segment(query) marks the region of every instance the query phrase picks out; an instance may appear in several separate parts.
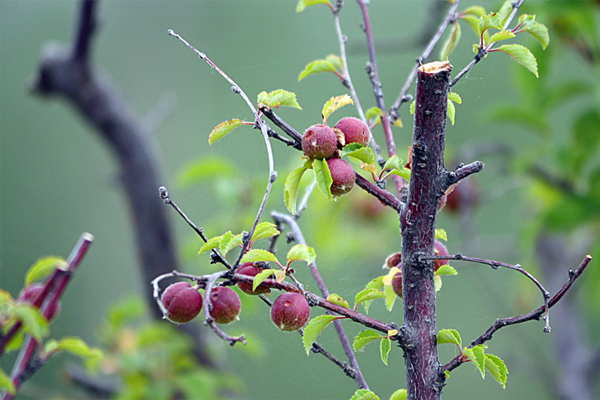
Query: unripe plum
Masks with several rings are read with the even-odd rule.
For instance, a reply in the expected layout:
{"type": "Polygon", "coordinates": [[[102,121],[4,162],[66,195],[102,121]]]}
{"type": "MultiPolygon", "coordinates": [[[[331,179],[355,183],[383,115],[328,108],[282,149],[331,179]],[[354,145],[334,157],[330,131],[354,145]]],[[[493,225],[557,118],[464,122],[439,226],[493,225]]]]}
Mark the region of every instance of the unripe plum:
{"type": "Polygon", "coordinates": [[[181,324],[189,322],[197,316],[202,308],[203,300],[201,295],[196,288],[191,287],[190,283],[186,282],[178,282],[166,288],[161,297],[161,301],[167,311],[166,317],[171,321],[178,324],[181,324]]]}
{"type": "Polygon", "coordinates": [[[271,318],[275,325],[282,331],[294,331],[298,330],[304,326],[308,320],[310,315],[310,308],[306,299],[302,294],[292,292],[288,292],[281,295],[275,300],[271,309],[271,318]]]}
{"type": "Polygon", "coordinates": [[[325,125],[314,125],[309,127],[304,134],[302,141],[302,148],[305,155],[311,159],[326,159],[332,157],[337,148],[337,137],[333,129],[325,125]]]}
{"type": "MultiPolygon", "coordinates": [[[[18,300],[26,303],[33,304],[44,289],[45,285],[41,283],[32,283],[25,288],[18,296],[18,300]]],[[[55,301],[50,307],[48,311],[48,319],[49,321],[53,320],[60,310],[60,303],[55,301]]]]}
{"type": "Polygon", "coordinates": [[[347,145],[351,143],[358,143],[364,146],[368,146],[370,135],[367,125],[359,119],[351,117],[346,117],[338,121],[334,128],[340,130],[344,133],[345,139],[345,144],[347,145]]]}
{"type": "Polygon", "coordinates": [[[349,192],[354,186],[356,177],[355,172],[351,165],[344,160],[337,158],[327,160],[327,163],[330,170],[333,182],[331,186],[331,193],[335,196],[340,196],[349,192]]]}
{"type": "Polygon", "coordinates": [[[210,297],[212,308],[210,314],[216,323],[223,324],[227,324],[237,319],[241,308],[241,302],[239,297],[236,292],[229,288],[220,286],[213,288],[210,297]]]}
{"type": "MultiPolygon", "coordinates": [[[[255,291],[252,290],[254,284],[245,282],[239,282],[238,285],[239,289],[248,294],[253,295],[258,295],[268,293],[270,292],[270,288],[262,284],[257,287],[255,291]]],[[[264,269],[251,262],[241,265],[236,272],[243,275],[251,276],[255,276],[259,273],[264,269]]]]}
{"type": "MultiPolygon", "coordinates": [[[[434,255],[445,255],[443,256],[449,255],[449,253],[445,245],[440,242],[441,241],[435,240],[434,247],[434,255]]],[[[442,265],[446,265],[448,264],[448,260],[434,260],[434,270],[437,271],[442,265]]]]}

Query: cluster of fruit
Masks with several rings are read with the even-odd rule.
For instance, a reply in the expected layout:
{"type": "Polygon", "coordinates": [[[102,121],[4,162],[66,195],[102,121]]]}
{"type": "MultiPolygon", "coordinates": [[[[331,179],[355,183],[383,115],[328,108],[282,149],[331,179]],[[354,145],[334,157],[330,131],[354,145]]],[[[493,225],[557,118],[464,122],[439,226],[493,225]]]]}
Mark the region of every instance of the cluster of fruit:
{"type": "MultiPolygon", "coordinates": [[[[166,316],[170,321],[181,324],[189,322],[197,316],[202,309],[203,300],[197,286],[193,287],[187,282],[179,282],[168,286],[161,296],[161,301],[167,312],[166,316]]],[[[271,318],[275,325],[282,331],[296,331],[305,325],[310,315],[310,308],[303,294],[290,292],[282,294],[275,300],[271,309],[271,318]]],[[[216,323],[227,324],[237,319],[241,309],[241,301],[236,292],[227,287],[217,286],[212,289],[210,300],[212,307],[210,315],[216,323]]],[[[261,283],[254,291],[251,283],[239,282],[238,286],[241,291],[250,295],[258,295],[270,292],[269,288],[261,283]]],[[[255,276],[264,269],[254,263],[243,263],[236,272],[242,275],[255,276]]]]}
{"type": "Polygon", "coordinates": [[[367,147],[369,141],[370,135],[368,128],[362,121],[356,118],[348,117],[342,119],[332,128],[322,124],[313,125],[306,130],[302,140],[302,146],[305,156],[311,159],[326,159],[333,181],[331,188],[331,193],[335,196],[340,196],[347,193],[353,188],[355,181],[355,173],[351,165],[347,162],[341,159],[339,150],[345,146],[352,143],[357,143],[367,147]]]}

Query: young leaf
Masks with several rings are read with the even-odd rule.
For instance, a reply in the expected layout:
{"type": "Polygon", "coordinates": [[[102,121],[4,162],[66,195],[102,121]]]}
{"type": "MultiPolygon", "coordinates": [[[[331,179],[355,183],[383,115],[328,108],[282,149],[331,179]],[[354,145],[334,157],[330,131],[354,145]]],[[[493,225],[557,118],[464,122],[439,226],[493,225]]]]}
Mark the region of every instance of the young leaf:
{"type": "Polygon", "coordinates": [[[409,108],[410,109],[410,113],[413,115],[415,114],[416,100],[414,100],[411,104],[409,108]]]}
{"type": "Polygon", "coordinates": [[[342,71],[345,69],[345,65],[343,60],[342,57],[332,54],[331,54],[326,57],[326,60],[334,65],[336,69],[338,69],[342,71]]]}
{"type": "Polygon", "coordinates": [[[493,43],[504,40],[510,39],[515,37],[515,34],[510,31],[502,30],[500,31],[495,33],[490,37],[489,42],[489,43],[493,43]]]}
{"type": "Polygon", "coordinates": [[[254,278],[252,290],[256,291],[257,287],[266,279],[268,278],[275,273],[276,273],[276,270],[272,269],[265,269],[257,274],[256,274],[255,278],[254,278]]]}
{"type": "Polygon", "coordinates": [[[284,106],[302,109],[299,105],[296,98],[296,94],[292,92],[286,91],[281,89],[277,89],[268,93],[264,91],[258,94],[258,103],[261,103],[270,108],[279,108],[280,106],[284,106]]]}
{"type": "Polygon", "coordinates": [[[325,159],[315,159],[313,163],[313,167],[315,174],[317,180],[318,186],[322,193],[330,199],[333,199],[333,196],[331,192],[331,186],[333,181],[329,167],[325,159]]]}
{"type": "Polygon", "coordinates": [[[325,103],[322,112],[323,124],[326,124],[327,119],[333,112],[342,107],[349,104],[354,104],[352,98],[346,94],[341,96],[333,97],[325,103]]]}
{"type": "Polygon", "coordinates": [[[542,46],[543,49],[545,50],[548,45],[550,40],[547,27],[541,23],[535,22],[530,26],[524,29],[524,31],[530,34],[538,40],[542,46]]]}
{"type": "Polygon", "coordinates": [[[387,310],[392,311],[394,305],[396,300],[398,297],[393,290],[392,286],[387,284],[384,288],[385,301],[387,310]]]}
{"type": "Polygon", "coordinates": [[[406,400],[408,396],[407,395],[407,390],[405,389],[400,389],[396,391],[391,395],[390,400],[406,400]]]}
{"type": "Polygon", "coordinates": [[[4,371],[5,370],[0,369],[0,391],[4,391],[8,392],[11,396],[16,396],[16,389],[12,380],[4,371]]]}
{"type": "Polygon", "coordinates": [[[338,317],[331,315],[321,315],[310,320],[307,325],[304,329],[303,342],[305,350],[308,355],[313,344],[317,338],[327,325],[334,321],[338,317]]]}
{"type": "Polygon", "coordinates": [[[453,25],[453,28],[448,38],[441,49],[440,54],[439,60],[447,60],[454,49],[458,43],[461,37],[461,28],[459,23],[456,20],[453,25]]]}
{"type": "Polygon", "coordinates": [[[349,303],[340,296],[334,293],[332,294],[330,294],[327,298],[327,300],[335,304],[349,309],[349,303]]]}
{"type": "Polygon", "coordinates": [[[485,348],[487,348],[487,346],[483,344],[479,345],[478,345],[471,348],[473,355],[474,358],[472,360],[479,370],[481,374],[483,380],[485,377],[485,348]]]}
{"type": "Polygon", "coordinates": [[[353,347],[355,351],[358,351],[368,344],[376,340],[382,339],[381,335],[375,331],[371,330],[360,331],[354,340],[353,347]]]}
{"type": "Polygon", "coordinates": [[[369,390],[365,389],[358,389],[355,393],[350,400],[380,400],[380,398],[373,392],[369,390]]]}
{"type": "Polygon", "coordinates": [[[314,249],[305,245],[297,244],[290,249],[287,255],[287,260],[288,266],[291,262],[299,260],[307,262],[309,264],[315,261],[316,257],[316,253],[314,249]]]}
{"type": "Polygon", "coordinates": [[[228,252],[232,250],[234,248],[242,245],[243,243],[243,236],[242,234],[238,234],[234,236],[226,243],[221,242],[220,246],[220,250],[223,256],[226,256],[228,252]]]}
{"type": "Polygon", "coordinates": [[[357,305],[367,301],[374,300],[380,298],[385,298],[385,294],[382,291],[370,288],[365,288],[365,289],[358,293],[355,297],[355,309],[357,305]]]}
{"type": "Polygon", "coordinates": [[[319,4],[329,4],[329,0],[300,0],[297,5],[296,12],[300,13],[301,12],[307,7],[319,4]]]}
{"type": "Polygon", "coordinates": [[[386,162],[383,168],[384,170],[389,169],[395,169],[402,170],[403,168],[403,160],[402,160],[396,155],[392,155],[386,162]]]}
{"type": "Polygon", "coordinates": [[[198,255],[199,255],[204,252],[214,249],[220,246],[222,238],[222,236],[218,236],[216,237],[210,238],[201,248],[198,253],[198,255]]]}
{"type": "Polygon", "coordinates": [[[454,104],[451,100],[448,100],[447,105],[447,114],[448,116],[453,126],[455,122],[455,114],[456,112],[454,104]]]}
{"type": "Polygon", "coordinates": [[[252,237],[250,242],[254,242],[260,239],[265,238],[276,236],[280,234],[280,232],[275,224],[268,222],[263,222],[258,224],[252,237]]]}
{"type": "Polygon", "coordinates": [[[298,81],[300,81],[306,77],[312,75],[319,73],[326,72],[337,72],[335,65],[329,61],[320,59],[322,60],[316,60],[306,65],[305,69],[301,72],[299,76],[298,81]]]}
{"type": "Polygon", "coordinates": [[[366,163],[362,163],[360,166],[361,169],[371,173],[374,175],[378,174],[377,173],[377,169],[375,165],[366,163]]]}
{"type": "Polygon", "coordinates": [[[295,215],[297,211],[296,207],[297,199],[298,192],[301,179],[304,173],[308,169],[306,165],[296,169],[289,174],[286,179],[284,187],[284,201],[286,206],[291,214],[295,215]]]}
{"type": "Polygon", "coordinates": [[[485,8],[481,6],[472,6],[468,8],[461,14],[472,14],[478,17],[480,17],[486,14],[485,8]]]}
{"type": "Polygon", "coordinates": [[[495,51],[501,51],[508,54],[512,57],[517,61],[523,65],[529,70],[537,77],[539,77],[536,59],[529,49],[521,45],[515,44],[509,45],[504,45],[494,50],[495,51]]]}
{"type": "Polygon", "coordinates": [[[382,361],[387,367],[388,363],[388,357],[389,353],[391,350],[391,340],[388,338],[384,338],[381,340],[380,347],[380,352],[382,361]]]}
{"type": "Polygon", "coordinates": [[[353,157],[365,163],[369,164],[373,164],[375,160],[375,156],[373,150],[369,147],[363,147],[355,148],[355,146],[351,146],[358,143],[352,143],[351,145],[345,146],[341,153],[341,157],[346,156],[353,157]]]}
{"type": "Polygon", "coordinates": [[[507,377],[508,371],[506,366],[503,360],[496,356],[492,354],[485,354],[485,366],[490,372],[497,382],[505,389],[506,387],[507,377]]]}
{"type": "Polygon", "coordinates": [[[471,14],[466,14],[459,17],[459,19],[461,19],[467,22],[472,28],[476,36],[478,37],[480,36],[479,29],[479,20],[480,16],[476,16],[471,14]]]}
{"type": "Polygon", "coordinates": [[[435,232],[435,239],[441,239],[445,241],[449,240],[448,239],[447,236],[447,232],[443,229],[436,229],[435,232]]]}
{"type": "Polygon", "coordinates": [[[209,144],[211,145],[218,140],[224,137],[234,129],[240,126],[245,124],[243,120],[237,119],[232,119],[227,121],[223,122],[215,127],[209,136],[209,144]]]}
{"type": "Polygon", "coordinates": [[[55,269],[60,268],[65,268],[67,264],[64,258],[56,256],[47,256],[37,260],[29,269],[26,275],[25,280],[25,285],[27,286],[34,282],[38,281],[53,273],[55,269]]]}
{"type": "Polygon", "coordinates": [[[227,250],[228,246],[229,243],[233,240],[234,236],[231,232],[232,231],[227,232],[221,236],[221,240],[219,248],[220,251],[223,255],[233,247],[229,248],[229,250],[227,250]]]}
{"type": "MultiPolygon", "coordinates": [[[[464,357],[466,357],[472,362],[476,365],[477,368],[479,368],[477,358],[476,358],[472,349],[472,348],[465,347],[462,351],[464,357]]],[[[484,373],[482,376],[483,379],[485,379],[484,373]]]]}
{"type": "Polygon", "coordinates": [[[460,335],[457,330],[451,329],[443,329],[438,332],[437,339],[437,345],[446,343],[455,344],[460,347],[462,347],[462,341],[460,335]]]}
{"type": "Polygon", "coordinates": [[[381,276],[377,278],[376,278],[369,282],[366,286],[366,288],[377,290],[378,290],[384,287],[384,283],[383,280],[385,276],[381,276]]]}
{"type": "Polygon", "coordinates": [[[65,337],[57,341],[57,340],[52,339],[47,342],[44,347],[44,353],[53,353],[63,351],[85,358],[93,358],[102,359],[103,355],[102,351],[99,349],[91,347],[80,338],[75,336],[71,337],[65,337]]]}
{"type": "Polygon", "coordinates": [[[383,115],[383,113],[381,109],[377,107],[373,107],[366,111],[366,112],[365,116],[367,120],[369,120],[374,117],[383,115]]]}
{"type": "Polygon", "coordinates": [[[449,92],[448,95],[448,99],[453,101],[459,104],[462,104],[462,99],[458,93],[454,92],[449,92]]]}
{"type": "Polygon", "coordinates": [[[36,341],[40,342],[49,335],[49,324],[45,317],[41,314],[40,310],[28,304],[19,304],[14,307],[13,316],[17,319],[22,321],[24,330],[32,336],[36,341]]]}
{"type": "Polygon", "coordinates": [[[454,268],[447,264],[444,264],[439,267],[437,271],[435,271],[435,275],[440,275],[438,276],[445,275],[451,275],[451,276],[459,274],[457,272],[454,268]]]}
{"type": "Polygon", "coordinates": [[[504,24],[511,13],[513,9],[513,4],[512,0],[506,0],[503,4],[498,12],[497,12],[495,16],[498,20],[498,24],[502,25],[504,24]]]}
{"type": "Polygon", "coordinates": [[[442,281],[441,276],[437,275],[434,275],[434,284],[435,292],[437,293],[442,287],[442,281]]]}
{"type": "Polygon", "coordinates": [[[249,262],[255,262],[259,261],[274,262],[278,263],[278,262],[274,254],[265,250],[259,249],[254,249],[249,251],[243,256],[241,261],[242,263],[249,262]]]}

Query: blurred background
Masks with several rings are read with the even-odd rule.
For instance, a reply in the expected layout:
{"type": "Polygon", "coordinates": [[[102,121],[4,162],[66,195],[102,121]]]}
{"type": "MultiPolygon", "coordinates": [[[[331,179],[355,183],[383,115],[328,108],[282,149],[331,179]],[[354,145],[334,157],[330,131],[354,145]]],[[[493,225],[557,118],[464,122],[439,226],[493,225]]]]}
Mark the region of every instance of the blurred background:
{"type": "MultiPolygon", "coordinates": [[[[262,134],[243,126],[209,148],[208,135],[216,125],[231,118],[254,119],[246,105],[222,77],[166,31],[172,28],[222,68],[253,100],[259,92],[284,89],[295,93],[302,110],[283,108],[277,113],[299,132],[320,121],[321,108],[328,99],[348,92],[333,74],[319,74],[298,82],[298,75],[309,62],[340,52],[330,9],[318,5],[296,14],[296,1],[107,1],[98,3],[98,29],[92,45],[91,62],[95,71],[105,77],[146,125],[161,182],[174,200],[209,237],[249,229],[267,182],[268,165],[262,134]]],[[[39,97],[29,90],[36,79],[42,49],[48,42],[72,43],[80,9],[77,1],[0,1],[0,286],[17,297],[27,270],[42,255],[67,256],[82,231],[91,233],[97,238],[63,297],[61,313],[52,325],[52,338],[76,334],[109,354],[96,383],[127,390],[120,398],[169,398],[168,383],[148,392],[162,375],[142,369],[155,364],[139,343],[149,305],[140,300],[149,284],[141,275],[131,211],[123,189],[116,157],[96,130],[61,97],[39,97]]],[[[449,252],[521,264],[555,292],[597,242],[600,119],[598,5],[593,1],[526,1],[521,12],[533,14],[550,29],[551,43],[545,53],[529,35],[512,41],[530,47],[540,63],[540,79],[502,53],[490,54],[453,88],[464,100],[457,108],[456,123],[447,128],[447,168],[479,159],[487,165],[473,180],[478,204],[440,213],[438,227],[447,230],[449,252]],[[543,269],[549,246],[564,258],[556,270],[543,269]]],[[[443,393],[446,399],[489,398],[507,399],[578,398],[600,395],[593,379],[600,364],[598,271],[594,261],[568,297],[570,321],[552,317],[553,334],[543,334],[541,321],[501,329],[487,349],[505,360],[510,373],[505,391],[491,378],[484,380],[470,363],[452,372],[443,393]],[[585,364],[587,393],[560,379],[581,368],[585,364]],[[568,397],[568,388],[583,396],[568,397]]],[[[232,334],[247,334],[249,345],[231,348],[208,331],[206,342],[219,370],[205,369],[185,383],[169,381],[194,398],[224,396],[255,399],[350,398],[357,385],[320,355],[305,355],[299,334],[281,334],[271,322],[268,310],[258,299],[244,296],[241,319],[226,329],[232,334]]],[[[401,249],[397,216],[357,190],[331,204],[317,191],[299,222],[309,245],[316,249],[318,266],[331,292],[350,300],[366,283],[384,273],[381,268],[387,256],[401,249]]],[[[438,297],[438,328],[458,329],[465,345],[479,336],[498,318],[522,314],[540,306],[542,297],[529,281],[513,271],[455,262],[458,276],[446,278],[438,297]]],[[[386,105],[392,105],[428,39],[446,15],[448,2],[379,0],[369,6],[386,105]]],[[[79,371],[76,357],[57,355],[23,387],[19,398],[91,398],[93,394],[72,383],[79,371]]],[[[368,59],[360,9],[348,0],[340,14],[342,29],[348,37],[348,66],[364,109],[376,106],[365,68],[368,59]]],[[[384,399],[405,385],[402,351],[393,347],[388,367],[382,364],[375,344],[357,354],[370,388],[384,399]]],[[[200,275],[216,271],[207,254],[196,256],[202,240],[171,209],[167,209],[181,270],[200,275]]],[[[268,221],[270,210],[285,211],[282,192],[285,175],[302,164],[300,154],[272,140],[278,177],[263,220],[268,221]]],[[[471,61],[477,36],[462,22],[462,40],[450,58],[456,73],[471,61]]],[[[405,160],[412,135],[412,118],[406,104],[400,110],[403,127],[394,129],[399,156],[405,160]]],[[[381,301],[372,305],[369,316],[401,324],[401,301],[390,314],[381,301]]],[[[317,341],[340,358],[344,353],[330,328],[317,341]]],[[[464,0],[458,11],[477,4],[496,11],[501,2],[464,0]]],[[[440,359],[443,364],[458,354],[453,346],[440,346],[440,359]]],[[[348,105],[332,115],[330,122],[358,113],[348,105]]],[[[15,355],[11,352],[0,360],[3,370],[10,371],[15,355]]],[[[310,290],[318,290],[300,266],[297,274],[310,290]]],[[[356,324],[344,323],[351,338],[361,330],[356,324]]],[[[378,144],[385,144],[380,125],[373,131],[378,144]]],[[[180,347],[168,351],[192,351],[184,338],[180,347]]],[[[169,338],[156,334],[156,343],[167,344],[169,338]]],[[[279,254],[287,253],[286,245],[281,239],[279,254]]]]}

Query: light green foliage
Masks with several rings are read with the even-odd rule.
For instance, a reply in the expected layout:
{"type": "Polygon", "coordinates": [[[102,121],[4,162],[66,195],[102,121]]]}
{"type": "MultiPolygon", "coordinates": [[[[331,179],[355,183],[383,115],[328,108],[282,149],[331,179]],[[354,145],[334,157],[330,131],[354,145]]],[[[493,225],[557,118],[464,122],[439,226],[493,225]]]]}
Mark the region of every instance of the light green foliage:
{"type": "Polygon", "coordinates": [[[296,12],[301,12],[305,10],[305,8],[311,6],[319,4],[330,4],[328,0],[300,0],[297,5],[296,12]]]}
{"type": "Polygon", "coordinates": [[[400,389],[396,391],[391,395],[390,400],[406,400],[408,396],[407,391],[406,389],[400,389]]]}
{"type": "Polygon", "coordinates": [[[306,77],[312,75],[319,73],[326,72],[331,72],[341,74],[341,70],[343,73],[344,65],[343,60],[338,56],[334,55],[330,55],[325,59],[316,60],[308,64],[305,68],[300,74],[298,80],[300,81],[306,77]]]}
{"type": "Polygon", "coordinates": [[[357,351],[361,350],[365,346],[373,341],[381,339],[382,337],[378,332],[371,330],[366,330],[360,332],[355,338],[353,344],[353,350],[357,351]]]}
{"type": "Polygon", "coordinates": [[[325,327],[339,317],[331,315],[321,315],[310,320],[304,329],[303,339],[303,343],[305,350],[308,356],[312,345],[320,334],[325,328],[325,327]]]}
{"type": "Polygon", "coordinates": [[[47,356],[59,352],[67,352],[78,356],[85,359],[89,368],[95,368],[102,360],[104,356],[102,351],[97,348],[92,348],[79,337],[72,336],[62,338],[59,340],[52,339],[46,342],[44,346],[44,351],[47,356]]]}
{"type": "Polygon", "coordinates": [[[462,340],[460,335],[457,330],[451,329],[443,329],[438,332],[437,339],[437,344],[444,344],[448,343],[451,344],[455,344],[460,347],[462,346],[462,340]]]}
{"type": "Polygon", "coordinates": [[[462,99],[457,93],[453,92],[449,92],[448,95],[447,109],[448,117],[451,121],[452,125],[454,125],[455,121],[455,117],[456,111],[454,103],[455,102],[459,104],[462,104],[462,99]]]}
{"type": "Polygon", "coordinates": [[[452,52],[456,47],[461,37],[461,28],[459,23],[456,20],[453,24],[452,30],[446,41],[443,45],[440,51],[439,60],[447,60],[452,52]]]}
{"type": "Polygon", "coordinates": [[[310,166],[310,162],[307,161],[303,166],[296,169],[291,172],[286,178],[284,188],[284,201],[287,208],[292,215],[295,215],[297,212],[297,198],[301,179],[304,173],[310,166]]]}
{"type": "Polygon", "coordinates": [[[254,276],[252,291],[256,291],[256,289],[265,279],[269,278],[278,271],[277,271],[273,269],[265,269],[254,276]]]}
{"type": "Polygon", "coordinates": [[[218,140],[224,137],[236,128],[247,123],[239,119],[230,119],[232,120],[225,121],[216,126],[210,134],[209,137],[209,144],[211,145],[218,140]]]}
{"type": "Polygon", "coordinates": [[[402,160],[396,155],[392,155],[386,162],[383,168],[384,171],[389,170],[389,175],[398,175],[409,181],[410,179],[411,170],[405,167],[402,160]]]}
{"type": "Polygon", "coordinates": [[[393,290],[392,286],[390,285],[385,285],[383,290],[385,297],[385,302],[386,308],[388,311],[392,311],[394,305],[396,300],[398,297],[393,290]]]}
{"type": "Polygon", "coordinates": [[[39,309],[28,304],[16,303],[12,311],[12,317],[22,322],[24,331],[32,336],[36,341],[41,342],[50,334],[49,324],[45,317],[41,313],[39,309]]]}
{"type": "Polygon", "coordinates": [[[251,242],[255,242],[255,241],[260,239],[267,238],[279,235],[280,233],[275,224],[268,222],[263,222],[258,224],[251,239],[251,242]]]}
{"type": "MultiPolygon", "coordinates": [[[[355,296],[355,304],[354,308],[356,309],[357,306],[362,303],[369,302],[373,300],[386,297],[386,295],[380,290],[370,288],[366,288],[361,291],[355,296]]],[[[368,313],[368,309],[365,305],[365,312],[368,313]]]]}
{"type": "Polygon", "coordinates": [[[315,159],[313,162],[313,168],[315,175],[317,181],[318,187],[322,193],[330,199],[333,199],[333,196],[331,192],[331,186],[333,181],[329,167],[325,159],[315,159]]]}
{"type": "Polygon", "coordinates": [[[347,145],[342,149],[341,156],[347,156],[352,157],[364,163],[371,164],[375,163],[375,156],[373,150],[369,147],[365,147],[360,144],[356,143],[352,143],[347,145]]]}
{"type": "Polygon", "coordinates": [[[495,50],[503,52],[508,54],[521,64],[525,66],[529,70],[537,77],[539,77],[538,73],[538,69],[536,60],[534,56],[529,49],[521,45],[515,44],[510,45],[504,45],[499,47],[495,50]]]}
{"type": "Polygon", "coordinates": [[[550,41],[549,34],[548,30],[546,26],[535,21],[535,16],[524,14],[519,18],[519,23],[524,25],[522,28],[524,31],[530,34],[538,40],[542,46],[543,49],[545,50],[548,45],[550,41]]]}
{"type": "Polygon", "coordinates": [[[471,359],[480,371],[483,379],[485,376],[485,350],[488,346],[481,344],[468,349],[472,352],[473,356],[471,359]]]}
{"type": "Polygon", "coordinates": [[[277,109],[282,106],[292,107],[293,108],[302,109],[297,101],[295,93],[287,91],[280,89],[268,92],[264,91],[258,94],[258,103],[263,104],[268,107],[277,109]]]}
{"type": "Polygon", "coordinates": [[[16,395],[16,389],[12,381],[8,375],[1,369],[0,370],[0,389],[1,391],[5,391],[14,396],[16,395]]]}
{"type": "Polygon", "coordinates": [[[369,390],[365,389],[358,389],[355,393],[350,400],[380,400],[380,398],[373,392],[369,390]]]}
{"type": "Polygon", "coordinates": [[[391,350],[391,340],[388,338],[383,338],[380,343],[380,353],[382,362],[387,366],[388,364],[388,357],[391,350]]]}
{"type": "Polygon", "coordinates": [[[287,263],[288,265],[295,261],[304,261],[308,264],[314,262],[316,258],[316,254],[315,250],[311,247],[304,245],[297,244],[291,248],[288,252],[287,257],[287,263]]]}
{"type": "Polygon", "coordinates": [[[278,262],[274,254],[265,250],[259,249],[252,249],[245,254],[242,258],[242,263],[249,262],[256,262],[261,261],[270,262],[274,262],[278,263],[278,262]]]}
{"type": "Polygon", "coordinates": [[[437,271],[435,271],[435,275],[440,275],[438,276],[445,275],[451,275],[449,276],[457,275],[458,273],[455,268],[454,268],[447,264],[444,264],[439,267],[437,271]]]}
{"type": "Polygon", "coordinates": [[[334,294],[330,294],[327,298],[327,300],[335,304],[349,309],[349,305],[348,301],[347,301],[337,294],[333,293],[334,294]]]}
{"type": "Polygon", "coordinates": [[[496,356],[492,354],[485,354],[485,365],[486,369],[490,372],[496,381],[505,389],[506,387],[508,371],[506,366],[503,360],[496,356]]]}
{"type": "Polygon", "coordinates": [[[54,272],[58,268],[64,269],[67,265],[65,259],[61,257],[55,256],[47,256],[41,258],[34,263],[30,268],[27,273],[25,279],[25,286],[27,286],[34,282],[41,280],[54,272]]]}
{"type": "MultiPolygon", "coordinates": [[[[218,248],[222,255],[226,256],[229,251],[243,244],[243,235],[241,234],[234,235],[229,231],[220,236],[210,238],[201,248],[198,253],[198,254],[218,248]]],[[[275,225],[269,222],[265,222],[258,224],[250,241],[250,247],[256,241],[262,239],[272,237],[280,234],[279,230],[277,229],[275,225]]]]}
{"type": "Polygon", "coordinates": [[[326,124],[329,116],[334,112],[340,108],[346,105],[354,104],[353,100],[349,95],[345,94],[340,96],[333,97],[325,103],[322,112],[323,124],[326,124]]]}
{"type": "Polygon", "coordinates": [[[445,241],[449,240],[448,239],[446,231],[443,229],[436,229],[435,232],[435,239],[441,239],[445,241]]]}

